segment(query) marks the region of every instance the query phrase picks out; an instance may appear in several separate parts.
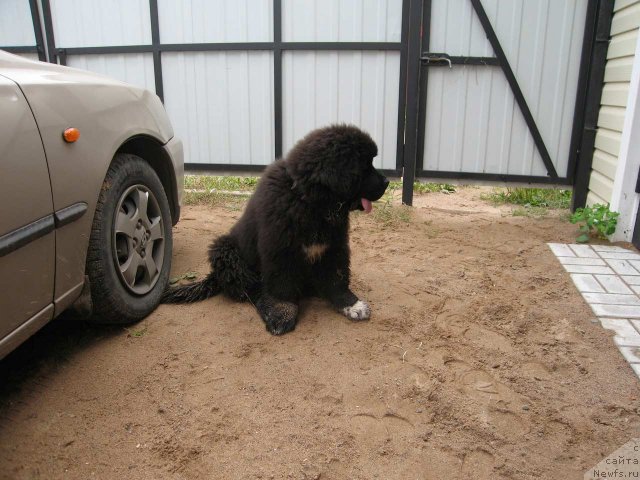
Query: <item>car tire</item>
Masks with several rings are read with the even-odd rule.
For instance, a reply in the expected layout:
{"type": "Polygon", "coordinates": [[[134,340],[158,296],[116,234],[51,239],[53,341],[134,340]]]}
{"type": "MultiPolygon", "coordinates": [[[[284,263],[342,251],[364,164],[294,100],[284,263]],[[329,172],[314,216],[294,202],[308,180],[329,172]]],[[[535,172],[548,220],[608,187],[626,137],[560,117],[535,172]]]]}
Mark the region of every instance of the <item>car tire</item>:
{"type": "Polygon", "coordinates": [[[93,311],[89,321],[93,323],[128,324],[144,318],[156,308],[168,283],[171,264],[172,244],[172,225],[170,207],[162,184],[152,167],[140,157],[130,154],[116,154],[102,185],[95,212],[87,256],[86,271],[89,278],[93,311]]]}

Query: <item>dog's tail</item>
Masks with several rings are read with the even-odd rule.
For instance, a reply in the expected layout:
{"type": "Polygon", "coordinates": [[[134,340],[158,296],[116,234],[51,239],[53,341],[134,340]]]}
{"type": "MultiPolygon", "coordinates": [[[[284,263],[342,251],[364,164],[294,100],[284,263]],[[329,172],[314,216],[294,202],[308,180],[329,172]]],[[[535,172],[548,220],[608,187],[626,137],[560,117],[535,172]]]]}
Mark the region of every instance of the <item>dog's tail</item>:
{"type": "Polygon", "coordinates": [[[209,273],[204,279],[199,282],[177,287],[169,287],[163,294],[162,299],[162,303],[192,303],[206,299],[221,293],[221,289],[213,273],[209,273]]]}

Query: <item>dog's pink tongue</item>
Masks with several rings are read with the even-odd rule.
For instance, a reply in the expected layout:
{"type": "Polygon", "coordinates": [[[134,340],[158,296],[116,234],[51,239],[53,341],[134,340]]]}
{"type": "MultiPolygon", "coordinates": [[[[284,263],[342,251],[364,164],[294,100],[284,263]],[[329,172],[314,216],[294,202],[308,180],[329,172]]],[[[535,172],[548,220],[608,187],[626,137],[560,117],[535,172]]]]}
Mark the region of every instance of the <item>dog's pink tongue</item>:
{"type": "Polygon", "coordinates": [[[369,200],[365,198],[361,198],[361,202],[364,209],[365,213],[369,214],[372,210],[372,202],[369,200]]]}

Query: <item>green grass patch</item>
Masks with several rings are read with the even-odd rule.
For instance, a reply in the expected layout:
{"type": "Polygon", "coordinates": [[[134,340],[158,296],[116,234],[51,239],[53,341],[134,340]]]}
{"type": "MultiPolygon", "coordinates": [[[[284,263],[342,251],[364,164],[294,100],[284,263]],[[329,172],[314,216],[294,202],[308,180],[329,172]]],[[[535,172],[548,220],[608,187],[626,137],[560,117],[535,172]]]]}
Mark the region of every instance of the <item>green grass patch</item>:
{"type": "MultiPolygon", "coordinates": [[[[419,194],[424,193],[455,193],[456,188],[453,184],[439,183],[414,182],[414,192],[419,194]]],[[[387,191],[392,190],[402,190],[402,181],[391,181],[387,191]]]]}
{"type": "Polygon", "coordinates": [[[572,191],[568,190],[537,188],[499,188],[488,194],[481,195],[481,199],[498,204],[508,204],[519,205],[529,209],[535,207],[550,209],[566,209],[570,208],[572,195],[572,191]]]}
{"type": "MultiPolygon", "coordinates": [[[[204,190],[209,191],[214,190],[219,192],[240,191],[245,191],[249,192],[254,191],[260,177],[220,176],[198,175],[185,175],[184,180],[184,188],[190,190],[204,190]]],[[[457,190],[454,185],[445,183],[436,183],[414,182],[414,193],[453,193],[457,190]]],[[[402,181],[391,181],[386,192],[391,193],[402,190],[402,181]]]]}
{"type": "Polygon", "coordinates": [[[411,220],[411,207],[403,205],[393,205],[395,191],[402,188],[402,184],[399,182],[390,182],[390,184],[382,198],[376,202],[371,216],[377,221],[385,225],[393,225],[399,223],[409,223],[411,220]]]}
{"type": "Polygon", "coordinates": [[[546,207],[528,206],[518,206],[512,210],[512,216],[518,216],[534,218],[538,218],[546,216],[549,212],[550,209],[546,207]]]}
{"type": "MultiPolygon", "coordinates": [[[[246,203],[248,196],[232,195],[228,192],[243,192],[250,193],[255,190],[259,177],[224,176],[194,175],[185,175],[184,180],[184,201],[185,205],[205,205],[215,207],[219,206],[234,211],[240,211],[246,203]]],[[[374,215],[377,219],[386,223],[398,221],[409,222],[409,212],[392,205],[394,193],[402,190],[402,182],[392,181],[383,196],[378,203],[377,213],[374,215]]],[[[446,193],[453,193],[457,190],[454,185],[443,183],[432,183],[414,182],[414,190],[416,194],[441,192],[446,193]]]]}
{"type": "Polygon", "coordinates": [[[220,176],[198,175],[186,175],[184,178],[184,189],[228,191],[253,191],[257,184],[259,177],[220,176]]]}
{"type": "Polygon", "coordinates": [[[376,205],[372,213],[373,218],[377,221],[385,225],[392,225],[400,223],[409,223],[412,218],[412,214],[411,207],[404,205],[394,205],[390,202],[386,202],[381,205],[376,205]]]}
{"type": "Polygon", "coordinates": [[[200,191],[194,192],[184,191],[183,203],[186,205],[204,205],[212,207],[221,207],[231,211],[240,211],[246,204],[249,198],[249,195],[231,195],[227,193],[222,193],[214,191],[200,191]]]}

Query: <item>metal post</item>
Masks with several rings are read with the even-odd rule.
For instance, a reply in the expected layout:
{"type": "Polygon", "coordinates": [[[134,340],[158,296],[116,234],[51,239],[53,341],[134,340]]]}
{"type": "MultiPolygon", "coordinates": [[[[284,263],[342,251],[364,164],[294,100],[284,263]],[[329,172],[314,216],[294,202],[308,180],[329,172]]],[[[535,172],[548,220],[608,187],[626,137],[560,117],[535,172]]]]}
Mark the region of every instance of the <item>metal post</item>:
{"type": "Polygon", "coordinates": [[[274,12],[274,35],[273,44],[274,66],[274,130],[275,134],[274,145],[275,160],[283,156],[283,133],[282,110],[283,105],[282,82],[282,9],[281,0],[274,0],[273,4],[274,12]]]}
{"type": "Polygon", "coordinates": [[[574,182],[574,190],[572,202],[572,210],[585,206],[587,197],[597,130],[597,123],[604,80],[606,62],[614,4],[614,0],[598,0],[597,14],[595,20],[595,34],[592,45],[588,78],[584,119],[574,182]]]}
{"type": "MultiPolygon", "coordinates": [[[[419,173],[424,170],[424,148],[426,132],[426,122],[427,102],[428,82],[429,70],[428,66],[423,67],[421,62],[420,71],[419,101],[418,114],[418,132],[416,166],[416,171],[419,173]]],[[[430,28],[431,22],[432,0],[424,0],[423,10],[421,51],[419,54],[420,58],[424,52],[429,52],[430,44],[430,28]]]]}
{"type": "Polygon", "coordinates": [[[163,78],[162,73],[162,67],[160,45],[159,18],[157,0],[149,0],[151,29],[153,52],[154,75],[156,95],[164,102],[163,78]]]}
{"type": "Polygon", "coordinates": [[[42,0],[42,8],[46,39],[46,44],[48,60],[51,63],[58,63],[57,58],[52,20],[50,5],[49,0],[42,0]]]}
{"type": "Polygon", "coordinates": [[[403,0],[402,7],[401,43],[400,54],[399,90],[398,101],[398,112],[397,129],[396,152],[396,171],[389,176],[401,176],[404,159],[404,152],[405,130],[406,124],[405,111],[407,87],[407,61],[408,47],[409,25],[409,18],[410,0],[403,0]]]}
{"type": "Polygon", "coordinates": [[[29,0],[31,14],[38,55],[39,61],[46,61],[46,48],[44,42],[42,28],[39,11],[38,9],[37,0],[29,0]]]}
{"type": "Polygon", "coordinates": [[[409,19],[409,35],[407,55],[407,89],[406,114],[405,146],[404,151],[403,182],[402,203],[408,205],[412,205],[413,195],[413,185],[415,178],[418,136],[419,89],[420,81],[420,59],[423,0],[407,0],[410,4],[409,19]]]}
{"type": "Polygon", "coordinates": [[[595,38],[598,9],[599,0],[588,0],[582,48],[574,115],[567,171],[567,178],[573,182],[576,172],[577,161],[580,151],[580,144],[582,136],[587,99],[592,52],[595,38]]]}

